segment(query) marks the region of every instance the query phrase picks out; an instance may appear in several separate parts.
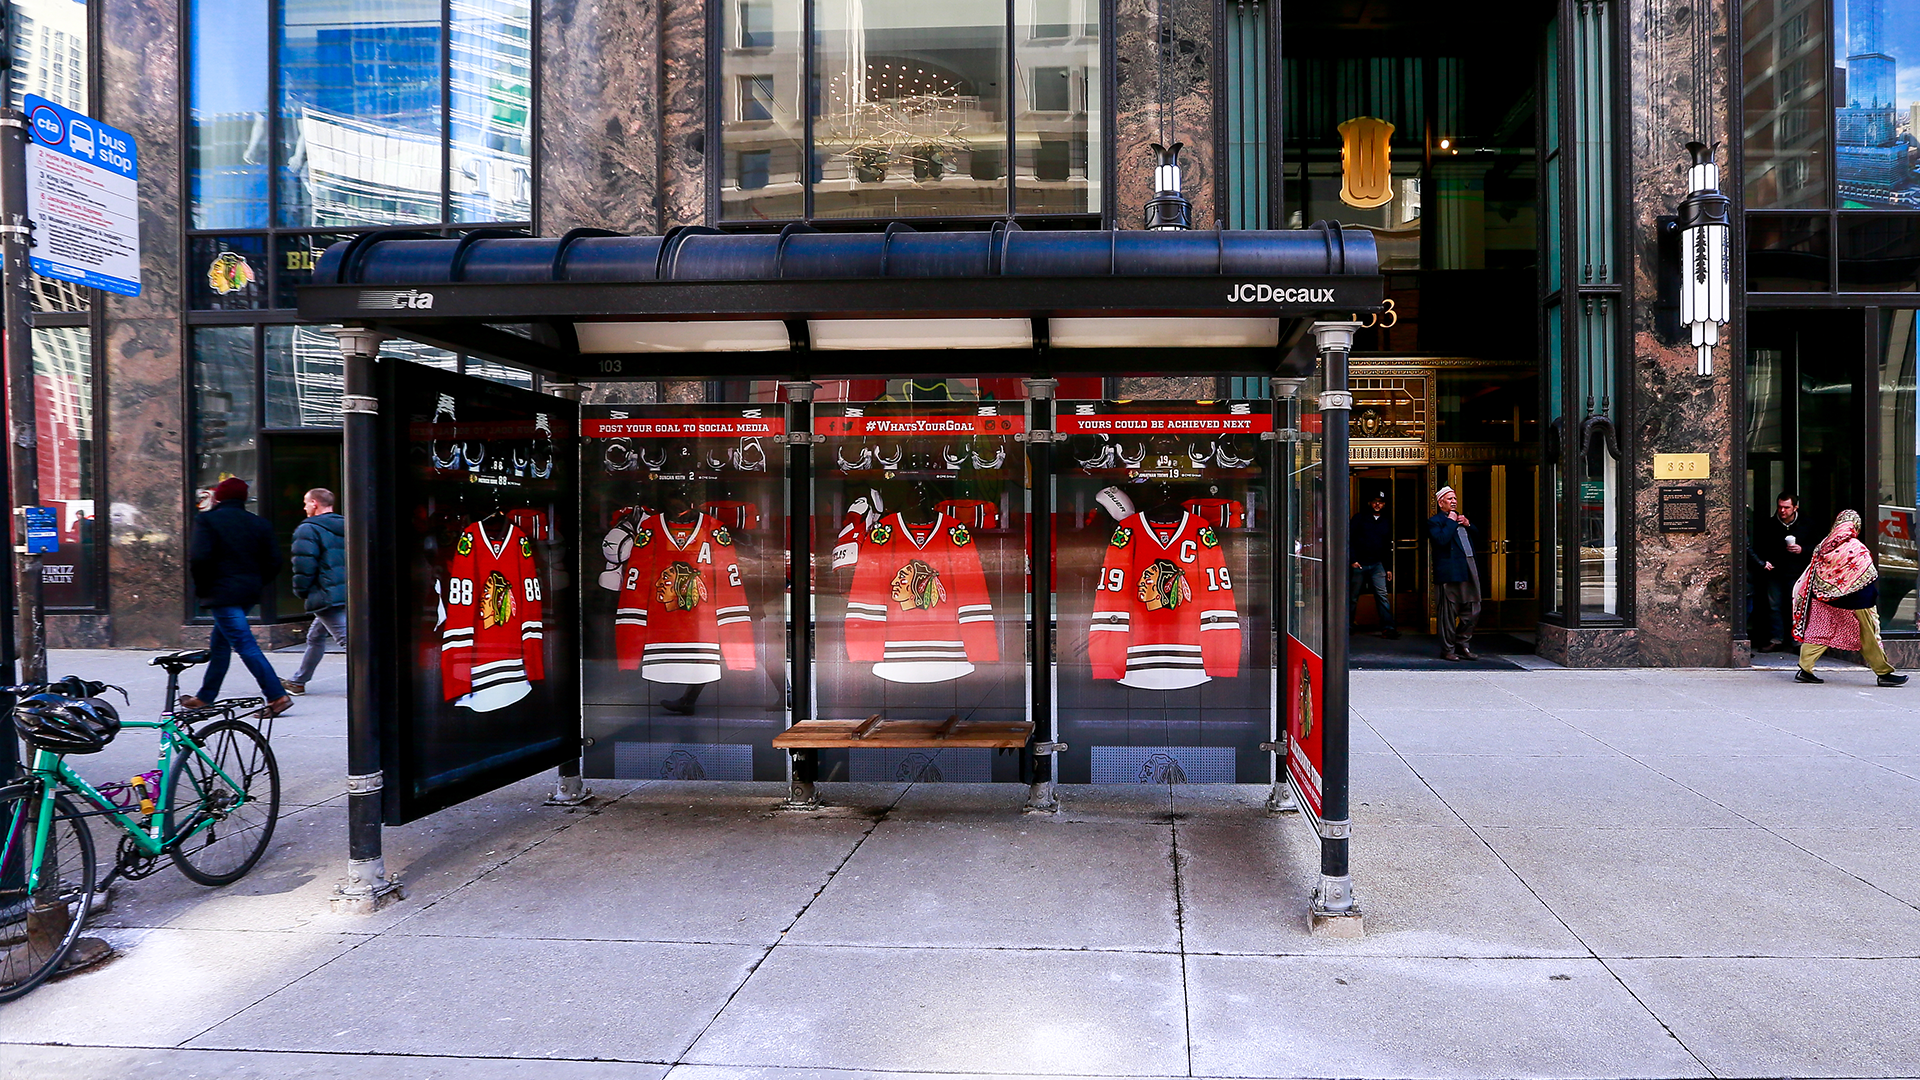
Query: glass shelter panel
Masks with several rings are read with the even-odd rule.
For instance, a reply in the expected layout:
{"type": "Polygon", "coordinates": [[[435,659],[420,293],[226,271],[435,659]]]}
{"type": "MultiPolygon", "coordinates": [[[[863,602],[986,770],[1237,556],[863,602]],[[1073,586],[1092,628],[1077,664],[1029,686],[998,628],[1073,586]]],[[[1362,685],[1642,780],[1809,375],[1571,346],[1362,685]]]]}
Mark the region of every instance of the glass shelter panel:
{"type": "Polygon", "coordinates": [[[1316,400],[1324,382],[1316,374],[1284,408],[1298,413],[1294,426],[1307,439],[1281,445],[1280,458],[1285,474],[1282,490],[1285,532],[1282,571],[1286,576],[1285,658],[1274,684],[1283,697],[1287,739],[1286,770],[1291,783],[1308,810],[1318,816],[1321,807],[1323,744],[1321,729],[1326,639],[1326,605],[1329,579],[1325,529],[1325,476],[1319,436],[1323,429],[1319,412],[1298,412],[1301,403],[1316,400]]]}
{"type": "Polygon", "coordinates": [[[1056,458],[1055,588],[1059,733],[1070,749],[1060,758],[1060,780],[1070,783],[1249,783],[1270,779],[1270,760],[1258,747],[1273,736],[1269,446],[1259,436],[1273,427],[1269,402],[1061,401],[1055,427],[1066,441],[1056,458]]]}
{"type": "Polygon", "coordinates": [[[784,417],[780,406],[729,404],[583,406],[582,640],[584,733],[591,742],[583,767],[588,775],[626,779],[776,780],[785,778],[784,757],[770,742],[786,725],[787,687],[786,519],[784,417]]]}
{"type": "MultiPolygon", "coordinates": [[[[816,640],[813,716],[824,719],[867,719],[1022,721],[1029,719],[1027,499],[1024,446],[1015,438],[1027,428],[1024,403],[932,401],[818,405],[813,490],[813,612],[816,640]]],[[[1016,761],[986,749],[898,750],[824,751],[821,776],[863,780],[1014,780],[1016,761]]]]}
{"type": "Polygon", "coordinates": [[[1879,605],[1883,631],[1890,633],[1912,633],[1920,629],[1916,622],[1916,579],[1920,577],[1920,552],[1916,552],[1916,447],[1920,445],[1916,407],[1916,313],[1913,309],[1882,312],[1882,349],[1878,394],[1880,446],[1875,456],[1879,463],[1878,533],[1879,605]]]}

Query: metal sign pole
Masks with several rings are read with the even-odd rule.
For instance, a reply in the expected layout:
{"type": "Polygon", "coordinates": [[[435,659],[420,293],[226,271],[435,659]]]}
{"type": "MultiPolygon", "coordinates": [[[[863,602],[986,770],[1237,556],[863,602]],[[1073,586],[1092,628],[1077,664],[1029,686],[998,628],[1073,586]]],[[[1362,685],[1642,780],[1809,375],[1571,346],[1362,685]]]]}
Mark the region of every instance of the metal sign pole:
{"type": "Polygon", "coordinates": [[[1324,365],[1324,387],[1319,403],[1322,416],[1326,573],[1323,614],[1325,645],[1322,694],[1323,786],[1321,822],[1321,880],[1313,895],[1310,918],[1314,930],[1333,936],[1360,936],[1363,932],[1360,908],[1353,894],[1350,862],[1349,755],[1349,647],[1347,558],[1350,500],[1349,425],[1353,402],[1348,379],[1348,359],[1358,322],[1318,322],[1312,327],[1324,365]]]}
{"type": "Polygon", "coordinates": [[[42,583],[42,555],[29,552],[24,508],[39,505],[36,398],[33,365],[28,268],[27,120],[17,110],[0,110],[0,244],[4,244],[4,349],[6,370],[8,453],[14,548],[14,635],[22,682],[33,683],[46,681],[45,631],[42,583]]]}

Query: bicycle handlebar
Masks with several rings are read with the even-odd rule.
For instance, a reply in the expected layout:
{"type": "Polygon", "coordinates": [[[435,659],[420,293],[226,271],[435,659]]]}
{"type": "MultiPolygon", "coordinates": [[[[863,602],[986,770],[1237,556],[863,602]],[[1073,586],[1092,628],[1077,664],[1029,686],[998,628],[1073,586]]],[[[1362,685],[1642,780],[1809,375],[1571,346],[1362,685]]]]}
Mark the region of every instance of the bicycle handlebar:
{"type": "Polygon", "coordinates": [[[82,679],[79,675],[68,675],[52,683],[0,686],[0,693],[21,697],[44,693],[50,693],[72,698],[97,697],[109,690],[118,691],[129,705],[130,697],[124,687],[100,681],[82,679]]]}

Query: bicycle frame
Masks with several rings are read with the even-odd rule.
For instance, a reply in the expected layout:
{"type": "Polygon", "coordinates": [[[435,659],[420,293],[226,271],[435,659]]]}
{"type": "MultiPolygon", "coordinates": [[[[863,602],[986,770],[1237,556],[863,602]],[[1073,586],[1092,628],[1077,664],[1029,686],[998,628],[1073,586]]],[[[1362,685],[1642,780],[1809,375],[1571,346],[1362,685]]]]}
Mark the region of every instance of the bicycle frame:
{"type": "MultiPolygon", "coordinates": [[[[176,835],[164,835],[158,816],[172,794],[173,765],[177,748],[183,747],[201,760],[238,794],[240,806],[249,801],[244,786],[225,773],[206,751],[170,714],[157,721],[123,721],[121,729],[153,729],[161,732],[161,748],[156,764],[161,778],[153,799],[156,810],[144,824],[109,800],[70,767],[62,755],[43,750],[38,751],[25,779],[38,780],[41,791],[40,810],[36,823],[32,855],[27,877],[28,894],[38,888],[40,872],[52,826],[54,802],[62,788],[73,791],[93,808],[80,816],[103,816],[118,826],[144,854],[155,857],[213,824],[213,819],[204,817],[176,835]]],[[[0,846],[0,865],[4,865],[13,843],[21,835],[19,816],[28,806],[23,800],[8,826],[4,844],[0,846]]]]}

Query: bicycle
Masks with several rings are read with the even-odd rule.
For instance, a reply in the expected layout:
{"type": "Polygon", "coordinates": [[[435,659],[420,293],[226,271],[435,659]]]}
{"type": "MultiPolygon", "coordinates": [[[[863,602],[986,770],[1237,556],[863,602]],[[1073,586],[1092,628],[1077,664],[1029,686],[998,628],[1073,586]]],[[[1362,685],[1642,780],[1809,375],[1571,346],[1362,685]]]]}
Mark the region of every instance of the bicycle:
{"type": "MultiPolygon", "coordinates": [[[[266,850],[278,819],[280,776],[267,734],[239,717],[251,709],[265,716],[262,698],[227,699],[198,709],[170,708],[153,721],[120,721],[85,749],[60,751],[37,744],[25,714],[35,707],[23,702],[14,709],[14,725],[26,742],[31,759],[20,776],[0,784],[0,946],[0,1002],[14,1001],[57,972],[78,939],[96,892],[117,877],[139,880],[157,871],[163,853],[191,880],[210,887],[231,884],[249,872],[266,850]],[[65,756],[102,749],[117,730],[156,729],[161,740],[155,768],[124,782],[94,786],[73,771],[65,756]],[[85,818],[103,818],[122,831],[113,869],[97,883],[94,843],[85,818]]],[[[70,676],[54,684],[0,687],[0,694],[58,696],[37,702],[64,701],[98,709],[100,695],[119,688],[70,676]]],[[[168,671],[167,702],[175,701],[179,673],[208,660],[206,649],[162,655],[149,662],[168,671]]]]}

